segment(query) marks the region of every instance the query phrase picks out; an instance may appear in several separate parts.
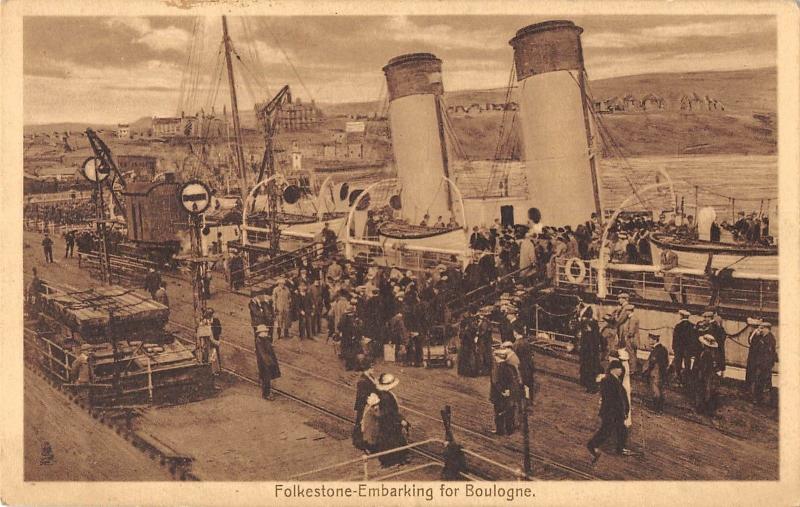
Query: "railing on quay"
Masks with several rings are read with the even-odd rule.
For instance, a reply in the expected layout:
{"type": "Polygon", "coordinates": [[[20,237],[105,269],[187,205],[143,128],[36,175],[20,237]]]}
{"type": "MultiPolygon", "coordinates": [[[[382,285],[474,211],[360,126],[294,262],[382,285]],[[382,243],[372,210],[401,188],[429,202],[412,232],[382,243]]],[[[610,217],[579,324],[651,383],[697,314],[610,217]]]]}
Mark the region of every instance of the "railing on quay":
{"type": "MultiPolygon", "coordinates": [[[[112,282],[125,280],[129,282],[138,283],[142,281],[146,275],[149,269],[157,269],[160,267],[157,263],[144,259],[125,256],[121,255],[109,254],[110,267],[109,272],[112,282]]],[[[91,270],[102,271],[105,267],[105,261],[102,254],[94,252],[87,253],[83,252],[78,252],[78,262],[81,267],[85,266],[91,270]]]]}
{"type": "Polygon", "coordinates": [[[94,226],[88,223],[66,224],[55,224],[54,222],[46,221],[39,219],[34,219],[26,218],[23,222],[23,229],[27,231],[41,233],[47,232],[52,235],[62,235],[70,230],[83,230],[94,231],[94,226]]]}
{"type": "MultiPolygon", "coordinates": [[[[296,481],[314,475],[359,464],[362,471],[359,478],[364,481],[370,481],[369,462],[376,459],[433,444],[440,445],[444,448],[449,443],[437,438],[430,438],[422,441],[376,453],[366,453],[360,457],[321,467],[294,475],[288,480],[296,481]]],[[[529,479],[522,470],[513,468],[486,457],[474,451],[462,448],[464,453],[494,468],[502,470],[518,480],[525,480],[529,479]]],[[[443,466],[437,460],[378,477],[373,476],[372,480],[383,480],[416,471],[433,466],[443,466]]],[[[460,471],[462,477],[469,480],[478,480],[472,475],[460,471]]]]}

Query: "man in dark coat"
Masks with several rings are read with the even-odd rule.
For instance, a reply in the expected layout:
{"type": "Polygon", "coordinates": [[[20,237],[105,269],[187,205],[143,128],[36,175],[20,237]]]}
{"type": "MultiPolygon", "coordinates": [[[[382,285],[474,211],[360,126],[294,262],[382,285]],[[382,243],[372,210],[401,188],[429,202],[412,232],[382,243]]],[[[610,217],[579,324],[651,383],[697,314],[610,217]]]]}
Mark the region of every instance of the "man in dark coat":
{"type": "Polygon", "coordinates": [[[156,272],[154,268],[150,268],[144,280],[144,288],[150,293],[153,298],[155,297],[155,292],[160,288],[161,278],[158,272],[156,272]]]}
{"type": "Polygon", "coordinates": [[[257,327],[255,341],[255,347],[258,370],[262,389],[262,398],[269,400],[273,399],[271,392],[271,381],[281,376],[278,361],[272,346],[272,338],[266,326],[262,324],[257,327]]]}
{"type": "Polygon", "coordinates": [[[647,366],[643,374],[648,378],[653,398],[653,404],[654,410],[658,413],[662,413],[665,400],[665,387],[669,360],[667,348],[660,342],[660,335],[653,333],[648,333],[653,347],[650,353],[647,366]]]}
{"type": "Polygon", "coordinates": [[[473,316],[469,315],[462,320],[460,335],[460,345],[458,350],[457,367],[458,374],[462,376],[474,377],[478,375],[479,368],[477,350],[477,328],[475,320],[473,316]]]}
{"type": "Polygon", "coordinates": [[[492,326],[488,318],[488,313],[482,309],[478,314],[477,331],[477,351],[479,370],[479,375],[483,376],[491,373],[493,364],[492,337],[492,326]]]}
{"type": "Polygon", "coordinates": [[[353,370],[356,365],[356,357],[361,351],[361,335],[355,313],[355,307],[357,301],[353,300],[349,309],[342,316],[340,321],[338,330],[341,338],[341,354],[344,361],[345,369],[349,371],[353,370]]]}
{"type": "Polygon", "coordinates": [[[312,305],[311,326],[312,336],[315,336],[321,332],[321,320],[324,309],[323,294],[323,290],[320,284],[320,280],[318,278],[313,280],[311,287],[309,289],[312,305]]]}
{"type": "Polygon", "coordinates": [[[624,371],[622,364],[619,360],[614,360],[609,363],[606,374],[600,383],[601,404],[600,409],[601,426],[586,445],[593,458],[593,464],[600,456],[599,446],[613,434],[616,438],[616,453],[622,455],[631,453],[625,447],[627,436],[627,430],[625,422],[629,407],[627,394],[622,384],[622,378],[624,371]]]}
{"type": "Polygon", "coordinates": [[[726,362],[725,345],[727,338],[727,333],[723,327],[722,320],[716,309],[710,309],[708,313],[710,312],[708,333],[714,337],[718,345],[717,352],[717,371],[725,372],[726,367],[726,362]]]}
{"type": "MultiPolygon", "coordinates": [[[[249,302],[248,307],[251,321],[251,325],[255,334],[257,326],[263,324],[267,325],[267,319],[266,312],[271,310],[271,298],[262,291],[255,291],[249,302]]],[[[271,326],[267,327],[271,329],[271,326]]]]}
{"type": "Polygon", "coordinates": [[[535,370],[534,361],[534,352],[532,342],[527,336],[523,336],[513,343],[512,349],[519,359],[519,364],[518,368],[520,381],[524,391],[522,394],[529,399],[534,389],[534,374],[535,370]]]}
{"type": "Polygon", "coordinates": [[[601,362],[603,358],[603,340],[600,333],[597,321],[593,319],[593,310],[589,306],[583,313],[579,326],[580,340],[580,353],[579,374],[580,384],[586,388],[586,392],[592,393],[597,392],[597,383],[596,378],[598,374],[602,372],[601,362]]]}
{"type": "Polygon", "coordinates": [[[244,270],[244,260],[238,253],[234,253],[229,260],[229,277],[231,289],[236,290],[242,287],[244,284],[245,275],[244,270]]]}
{"type": "Polygon", "coordinates": [[[683,309],[679,311],[680,319],[673,329],[673,334],[672,345],[674,356],[673,362],[670,368],[674,373],[680,383],[683,385],[687,384],[687,376],[690,371],[692,358],[698,347],[694,344],[698,341],[694,326],[689,319],[691,315],[689,311],[683,309]]]}
{"type": "Polygon", "coordinates": [[[65,253],[65,258],[70,257],[70,259],[73,255],[76,234],[74,230],[70,230],[65,233],[64,236],[66,244],[65,253]]]}
{"type": "Polygon", "coordinates": [[[47,263],[53,263],[53,255],[52,250],[53,246],[53,242],[46,231],[41,243],[42,245],[46,264],[47,263]]]}
{"type": "Polygon", "coordinates": [[[314,338],[312,331],[313,326],[312,322],[314,311],[314,303],[311,295],[308,291],[304,282],[299,287],[299,291],[297,295],[297,306],[299,333],[300,340],[305,339],[313,340],[314,338]]]}
{"type": "Polygon", "coordinates": [[[353,445],[359,449],[365,449],[361,427],[361,423],[369,394],[377,393],[376,384],[376,379],[369,360],[366,355],[360,354],[356,357],[357,368],[362,371],[356,385],[356,397],[354,405],[355,417],[355,423],[352,436],[353,445]]]}
{"type": "Polygon", "coordinates": [[[494,409],[495,429],[494,433],[498,435],[510,435],[514,433],[515,427],[515,410],[519,400],[520,383],[516,368],[506,361],[510,353],[509,349],[500,348],[494,352],[494,367],[491,374],[490,387],[490,399],[494,409]]]}
{"type": "Polygon", "coordinates": [[[761,404],[764,393],[770,391],[772,387],[772,370],[777,358],[775,337],[771,332],[771,323],[765,322],[760,324],[758,328],[750,337],[750,347],[747,361],[746,382],[751,392],[754,403],[761,404]]]}

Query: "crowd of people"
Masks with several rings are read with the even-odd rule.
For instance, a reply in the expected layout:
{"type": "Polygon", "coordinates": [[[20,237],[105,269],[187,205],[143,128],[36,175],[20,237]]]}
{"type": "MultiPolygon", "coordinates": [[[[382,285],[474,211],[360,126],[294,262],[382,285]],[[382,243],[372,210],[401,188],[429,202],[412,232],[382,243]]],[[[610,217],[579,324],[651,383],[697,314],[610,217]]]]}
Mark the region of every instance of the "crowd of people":
{"type": "Polygon", "coordinates": [[[71,225],[79,225],[88,223],[95,218],[95,206],[93,200],[70,200],[66,201],[43,203],[25,203],[23,207],[23,216],[25,221],[30,221],[43,222],[46,226],[51,224],[56,226],[71,225]]]}

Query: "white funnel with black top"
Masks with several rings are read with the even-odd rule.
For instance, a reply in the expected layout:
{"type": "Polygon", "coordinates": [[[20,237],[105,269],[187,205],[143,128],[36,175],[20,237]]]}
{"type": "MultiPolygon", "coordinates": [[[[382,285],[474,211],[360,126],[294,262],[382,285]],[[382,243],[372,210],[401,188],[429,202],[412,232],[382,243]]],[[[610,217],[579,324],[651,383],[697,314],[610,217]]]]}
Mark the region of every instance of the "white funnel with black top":
{"type": "Polygon", "coordinates": [[[448,176],[447,155],[444,139],[443,122],[440,98],[443,94],[441,71],[442,61],[431,53],[413,53],[392,58],[383,69],[387,82],[391,133],[394,156],[398,178],[402,189],[401,199],[402,203],[401,216],[411,224],[419,224],[427,213],[430,217],[427,225],[432,226],[440,215],[446,223],[449,219],[452,207],[450,188],[442,176],[448,176]]]}
{"type": "Polygon", "coordinates": [[[586,100],[584,63],[580,36],[583,29],[570,21],[550,21],[531,25],[519,30],[509,43],[513,47],[516,74],[519,85],[521,128],[530,205],[540,210],[543,224],[553,226],[576,225],[588,221],[593,212],[599,212],[600,204],[596,170],[590,151],[591,124],[586,100]]]}

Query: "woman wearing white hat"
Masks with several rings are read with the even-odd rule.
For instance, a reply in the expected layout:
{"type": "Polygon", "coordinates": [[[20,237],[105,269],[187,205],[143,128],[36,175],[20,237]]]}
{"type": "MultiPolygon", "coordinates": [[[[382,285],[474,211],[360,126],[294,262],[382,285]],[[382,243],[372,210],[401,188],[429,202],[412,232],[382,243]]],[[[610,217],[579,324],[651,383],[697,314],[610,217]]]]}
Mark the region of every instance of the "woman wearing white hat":
{"type": "MultiPolygon", "coordinates": [[[[399,379],[390,373],[383,373],[376,380],[375,385],[377,400],[377,404],[371,409],[376,411],[378,426],[377,438],[374,448],[375,452],[380,452],[407,445],[406,433],[409,427],[408,423],[400,414],[397,400],[391,390],[399,384],[399,379]]],[[[378,457],[384,467],[402,463],[406,460],[407,451],[405,450],[378,457]]],[[[368,400],[368,404],[375,399],[368,400]]]]}
{"type": "Polygon", "coordinates": [[[716,393],[716,386],[718,379],[716,373],[717,351],[718,345],[714,337],[709,334],[699,336],[698,340],[703,347],[693,367],[692,371],[694,378],[694,402],[697,413],[712,416],[715,409],[714,405],[716,393]]]}

